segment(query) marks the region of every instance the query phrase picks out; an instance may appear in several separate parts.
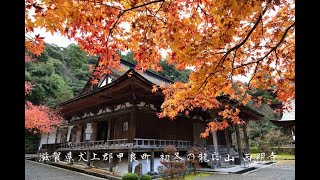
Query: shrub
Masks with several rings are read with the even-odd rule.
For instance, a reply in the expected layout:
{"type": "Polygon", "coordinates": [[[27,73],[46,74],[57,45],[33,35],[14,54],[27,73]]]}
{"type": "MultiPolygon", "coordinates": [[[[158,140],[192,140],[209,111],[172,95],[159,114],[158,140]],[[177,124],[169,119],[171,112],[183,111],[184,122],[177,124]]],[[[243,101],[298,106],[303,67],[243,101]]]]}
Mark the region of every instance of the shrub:
{"type": "Polygon", "coordinates": [[[170,161],[168,162],[162,161],[159,162],[165,166],[164,171],[166,177],[171,176],[172,179],[174,175],[177,175],[179,177],[182,175],[186,168],[185,165],[185,163],[181,161],[170,161]]]}
{"type": "Polygon", "coordinates": [[[260,153],[265,153],[266,156],[269,156],[270,155],[272,151],[270,147],[266,145],[262,145],[258,148],[260,153]]]}
{"type": "Polygon", "coordinates": [[[276,154],[288,154],[295,155],[295,148],[293,147],[271,147],[271,150],[276,154]]]}
{"type": "Polygon", "coordinates": [[[127,173],[123,175],[122,180],[138,180],[139,179],[137,174],[135,173],[127,173]]]}
{"type": "Polygon", "coordinates": [[[194,146],[189,150],[187,151],[187,155],[188,154],[192,153],[193,154],[197,157],[201,152],[196,146],[194,146]]]}
{"type": "Polygon", "coordinates": [[[186,162],[189,169],[194,169],[191,171],[196,172],[200,167],[199,162],[198,158],[199,160],[198,155],[202,152],[195,146],[193,146],[189,151],[188,149],[187,154],[193,154],[195,157],[193,160],[192,157],[186,162]]]}
{"type": "Polygon", "coordinates": [[[175,152],[177,152],[177,150],[173,145],[169,145],[165,147],[164,152],[169,155],[174,155],[175,152]]]}
{"type": "Polygon", "coordinates": [[[254,146],[256,147],[250,147],[250,152],[253,153],[260,153],[258,147],[254,146]]]}
{"type": "Polygon", "coordinates": [[[151,176],[147,174],[145,174],[141,176],[141,180],[152,180],[151,176]]]}

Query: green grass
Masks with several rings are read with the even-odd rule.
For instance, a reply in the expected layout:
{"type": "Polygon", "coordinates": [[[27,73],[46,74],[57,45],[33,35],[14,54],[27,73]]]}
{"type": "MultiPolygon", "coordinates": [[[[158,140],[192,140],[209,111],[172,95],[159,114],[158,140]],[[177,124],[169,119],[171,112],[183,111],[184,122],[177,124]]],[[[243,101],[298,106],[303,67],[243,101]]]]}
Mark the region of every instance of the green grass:
{"type": "MultiPolygon", "coordinates": [[[[285,154],[278,154],[280,155],[276,155],[275,159],[278,160],[291,159],[295,159],[295,155],[285,154]]],[[[252,153],[251,155],[252,159],[255,159],[258,153],[252,153]]]]}
{"type": "MultiPolygon", "coordinates": [[[[175,179],[179,179],[188,180],[192,180],[196,177],[206,177],[211,175],[213,174],[203,173],[198,173],[194,174],[189,174],[184,176],[184,178],[180,177],[181,178],[172,178],[175,179]]],[[[161,180],[164,180],[162,177],[161,180]]]]}
{"type": "Polygon", "coordinates": [[[211,174],[205,173],[198,173],[194,174],[189,174],[185,176],[184,180],[192,180],[196,177],[206,177],[210,175],[211,174]]]}

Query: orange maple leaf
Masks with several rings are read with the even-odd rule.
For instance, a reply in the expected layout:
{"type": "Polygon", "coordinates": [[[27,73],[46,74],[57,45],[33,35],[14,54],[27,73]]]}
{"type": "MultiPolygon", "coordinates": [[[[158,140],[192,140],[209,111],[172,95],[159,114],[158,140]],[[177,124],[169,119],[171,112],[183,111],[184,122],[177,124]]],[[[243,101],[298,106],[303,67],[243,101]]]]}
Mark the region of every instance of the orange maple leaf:
{"type": "Polygon", "coordinates": [[[151,90],[153,93],[157,91],[158,89],[157,85],[153,85],[152,88],[152,90],[151,90]]]}
{"type": "Polygon", "coordinates": [[[94,85],[98,84],[98,80],[96,79],[95,79],[90,82],[94,85]]]}

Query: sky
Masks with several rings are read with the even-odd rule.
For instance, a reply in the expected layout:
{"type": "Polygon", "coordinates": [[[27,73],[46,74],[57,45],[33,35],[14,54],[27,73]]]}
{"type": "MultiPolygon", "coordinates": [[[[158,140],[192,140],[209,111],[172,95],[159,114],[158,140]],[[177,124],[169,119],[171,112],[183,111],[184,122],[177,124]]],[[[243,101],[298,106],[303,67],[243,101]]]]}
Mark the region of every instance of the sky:
{"type": "Polygon", "coordinates": [[[39,29],[35,29],[35,33],[33,34],[40,34],[41,37],[45,37],[44,41],[47,43],[54,44],[60,47],[66,47],[70,44],[72,43],[77,44],[77,42],[73,40],[69,40],[68,38],[63,36],[59,33],[60,34],[55,34],[53,35],[49,32],[45,32],[45,29],[41,29],[37,28],[39,29]]]}

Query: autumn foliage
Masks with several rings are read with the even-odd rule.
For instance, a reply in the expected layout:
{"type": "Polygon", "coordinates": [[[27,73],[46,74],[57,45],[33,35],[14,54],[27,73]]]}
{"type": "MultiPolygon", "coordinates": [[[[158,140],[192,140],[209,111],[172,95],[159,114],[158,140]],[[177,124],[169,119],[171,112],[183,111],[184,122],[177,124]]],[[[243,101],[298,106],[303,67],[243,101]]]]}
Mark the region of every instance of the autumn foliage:
{"type": "Polygon", "coordinates": [[[48,133],[52,132],[53,128],[58,126],[62,124],[63,120],[61,116],[56,112],[43,105],[37,106],[33,105],[31,102],[27,101],[25,107],[25,128],[29,130],[33,130],[38,133],[42,134],[44,133],[48,133]]]}
{"type": "MultiPolygon", "coordinates": [[[[295,93],[295,8],[294,1],[290,0],[37,0],[25,0],[26,15],[25,19],[26,33],[33,32],[35,28],[44,28],[49,32],[54,33],[58,32],[66,37],[75,39],[81,47],[90,54],[100,55],[100,60],[94,76],[97,80],[105,73],[110,73],[109,68],[117,68],[119,64],[119,57],[114,50],[125,51],[129,49],[134,52],[134,58],[138,61],[137,69],[145,70],[149,68],[160,70],[159,62],[161,58],[160,51],[167,50],[167,61],[178,69],[193,68],[188,83],[177,82],[169,86],[162,86],[161,89],[165,96],[165,100],[162,106],[163,111],[158,116],[163,117],[168,117],[172,119],[180,113],[188,113],[196,108],[211,109],[219,108],[221,104],[217,101],[216,96],[227,95],[239,101],[238,105],[247,103],[251,98],[247,91],[254,89],[271,89],[277,94],[277,99],[284,103],[294,99],[295,93]],[[247,83],[241,83],[238,77],[247,77],[247,83]]],[[[240,123],[241,119],[237,118],[237,105],[220,113],[223,119],[222,123],[215,121],[209,124],[204,136],[211,130],[226,128],[226,122],[240,123]]],[[[38,36],[34,38],[33,44],[42,40],[38,36]]],[[[33,50],[37,55],[41,48],[33,50]]],[[[28,46],[33,49],[31,41],[28,46]]],[[[98,82],[94,78],[92,82],[98,82]]],[[[153,91],[158,90],[154,86],[153,91]]]]}
{"type": "MultiPolygon", "coordinates": [[[[60,116],[59,112],[51,109],[43,105],[35,105],[28,101],[26,101],[25,106],[25,129],[33,133],[38,134],[48,133],[52,132],[53,128],[62,125],[63,121],[63,120],[62,116],[60,116]]],[[[28,52],[25,56],[25,62],[33,61],[32,55],[39,56],[40,56],[44,48],[44,43],[43,38],[39,37],[39,35],[36,35],[34,39],[30,38],[31,37],[26,37],[25,42],[25,47],[28,52]]],[[[25,81],[25,95],[31,93],[32,89],[32,83],[27,81],[25,81]]]]}

